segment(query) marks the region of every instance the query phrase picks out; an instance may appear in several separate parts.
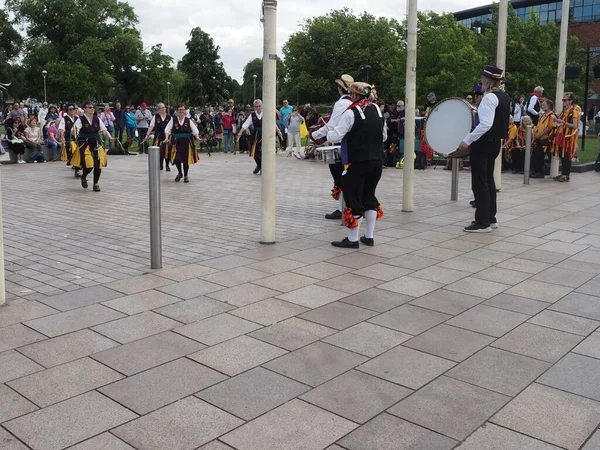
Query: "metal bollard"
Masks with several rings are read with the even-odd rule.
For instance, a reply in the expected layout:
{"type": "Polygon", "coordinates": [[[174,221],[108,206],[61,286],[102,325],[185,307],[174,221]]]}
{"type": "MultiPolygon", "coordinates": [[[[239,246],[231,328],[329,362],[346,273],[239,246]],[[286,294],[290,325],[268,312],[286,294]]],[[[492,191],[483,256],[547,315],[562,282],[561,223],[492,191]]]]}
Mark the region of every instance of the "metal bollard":
{"type": "Polygon", "coordinates": [[[527,125],[526,132],[526,146],[525,150],[524,173],[524,184],[529,184],[530,175],[531,153],[532,131],[532,125],[527,125]]]}
{"type": "Polygon", "coordinates": [[[459,167],[459,162],[458,158],[452,158],[451,165],[452,163],[452,170],[451,193],[451,201],[458,201],[458,189],[459,167]]]}
{"type": "Polygon", "coordinates": [[[5,286],[4,256],[3,237],[3,232],[2,209],[1,184],[1,178],[0,181],[0,306],[4,304],[6,299],[5,286]]]}
{"type": "Polygon", "coordinates": [[[161,203],[160,180],[160,148],[156,146],[151,146],[148,150],[149,195],[150,234],[151,256],[151,269],[162,269],[162,242],[161,219],[161,203]]]}

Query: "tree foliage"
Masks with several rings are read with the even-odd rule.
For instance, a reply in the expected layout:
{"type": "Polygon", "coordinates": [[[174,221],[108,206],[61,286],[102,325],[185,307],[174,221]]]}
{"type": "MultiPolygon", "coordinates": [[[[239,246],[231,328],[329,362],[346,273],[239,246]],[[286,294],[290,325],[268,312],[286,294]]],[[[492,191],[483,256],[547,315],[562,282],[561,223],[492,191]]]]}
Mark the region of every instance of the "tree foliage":
{"type": "MultiPolygon", "coordinates": [[[[256,75],[256,98],[263,98],[263,58],[255,58],[247,63],[244,69],[242,86],[241,85],[237,100],[245,104],[251,104],[255,100],[254,95],[254,75],[256,75]]],[[[287,85],[286,68],[283,61],[277,57],[276,66],[277,79],[279,80],[278,101],[287,95],[287,85]]]]}

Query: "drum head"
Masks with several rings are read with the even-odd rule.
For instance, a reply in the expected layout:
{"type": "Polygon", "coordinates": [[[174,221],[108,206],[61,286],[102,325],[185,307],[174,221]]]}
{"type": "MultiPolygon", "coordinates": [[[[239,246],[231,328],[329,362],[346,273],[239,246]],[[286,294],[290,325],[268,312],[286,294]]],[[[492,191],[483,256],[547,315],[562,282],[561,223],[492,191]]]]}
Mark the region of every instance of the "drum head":
{"type": "Polygon", "coordinates": [[[473,115],[474,111],[470,104],[463,99],[455,98],[450,98],[442,101],[432,110],[427,119],[425,127],[425,137],[428,144],[433,150],[439,153],[449,153],[457,149],[462,140],[472,131],[473,127],[474,119],[473,115]]]}

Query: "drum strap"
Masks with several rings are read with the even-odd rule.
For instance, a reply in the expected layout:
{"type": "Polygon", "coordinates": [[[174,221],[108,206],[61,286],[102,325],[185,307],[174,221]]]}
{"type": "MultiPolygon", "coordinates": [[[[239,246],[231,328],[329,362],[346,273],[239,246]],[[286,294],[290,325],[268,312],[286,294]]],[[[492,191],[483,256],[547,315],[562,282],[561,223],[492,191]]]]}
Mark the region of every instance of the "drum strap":
{"type": "MultiPolygon", "coordinates": [[[[364,109],[360,106],[362,105],[356,105],[355,108],[358,112],[363,120],[365,120],[366,116],[365,118],[364,109]]],[[[381,118],[383,117],[381,112],[380,108],[376,107],[379,117],[381,118]]],[[[368,104],[363,107],[365,108],[370,105],[368,105],[368,104]]]]}

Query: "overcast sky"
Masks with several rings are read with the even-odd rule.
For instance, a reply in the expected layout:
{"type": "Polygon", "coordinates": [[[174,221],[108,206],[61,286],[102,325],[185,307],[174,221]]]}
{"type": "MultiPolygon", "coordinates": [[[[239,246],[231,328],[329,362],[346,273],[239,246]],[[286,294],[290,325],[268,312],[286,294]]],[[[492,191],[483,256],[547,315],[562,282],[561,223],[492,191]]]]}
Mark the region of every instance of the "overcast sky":
{"type": "MultiPolygon", "coordinates": [[[[164,52],[179,60],[186,52],[185,44],[189,38],[190,30],[197,26],[212,36],[215,44],[219,46],[221,59],[229,75],[241,81],[244,67],[249,60],[262,56],[263,31],[259,21],[262,0],[227,0],[209,1],[183,0],[129,0],[139,17],[142,36],[146,46],[162,43],[164,52]]],[[[373,15],[404,20],[406,8],[406,0],[278,0],[278,33],[277,38],[278,52],[281,56],[281,48],[291,34],[299,30],[299,26],[304,19],[325,14],[333,9],[350,8],[357,14],[367,10],[373,15]]],[[[487,0],[420,0],[418,10],[432,10],[438,12],[453,12],[491,3],[487,0]]]]}

